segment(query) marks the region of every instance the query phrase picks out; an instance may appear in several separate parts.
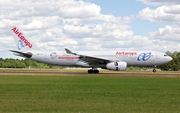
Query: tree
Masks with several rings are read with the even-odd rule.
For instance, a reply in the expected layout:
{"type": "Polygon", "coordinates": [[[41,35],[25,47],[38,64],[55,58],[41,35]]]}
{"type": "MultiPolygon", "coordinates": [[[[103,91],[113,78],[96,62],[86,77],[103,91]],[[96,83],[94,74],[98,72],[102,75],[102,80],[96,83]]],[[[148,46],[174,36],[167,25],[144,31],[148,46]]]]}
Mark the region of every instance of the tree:
{"type": "Polygon", "coordinates": [[[173,58],[174,59],[170,62],[166,64],[161,65],[158,67],[162,70],[169,71],[169,70],[174,71],[178,71],[180,68],[180,52],[174,51],[176,52],[170,53],[172,52],[166,52],[166,54],[167,54],[173,58]]]}

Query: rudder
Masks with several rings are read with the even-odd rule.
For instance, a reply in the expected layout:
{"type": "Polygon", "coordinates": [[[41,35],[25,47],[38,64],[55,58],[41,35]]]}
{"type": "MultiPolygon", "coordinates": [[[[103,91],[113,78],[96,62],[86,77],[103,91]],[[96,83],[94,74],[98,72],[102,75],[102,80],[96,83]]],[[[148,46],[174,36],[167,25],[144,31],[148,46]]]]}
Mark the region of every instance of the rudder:
{"type": "Polygon", "coordinates": [[[11,32],[12,32],[14,36],[15,42],[17,45],[18,50],[20,51],[35,50],[41,50],[34,44],[33,43],[30,39],[29,39],[27,35],[24,34],[21,30],[16,27],[12,26],[14,27],[11,27],[11,32]]]}

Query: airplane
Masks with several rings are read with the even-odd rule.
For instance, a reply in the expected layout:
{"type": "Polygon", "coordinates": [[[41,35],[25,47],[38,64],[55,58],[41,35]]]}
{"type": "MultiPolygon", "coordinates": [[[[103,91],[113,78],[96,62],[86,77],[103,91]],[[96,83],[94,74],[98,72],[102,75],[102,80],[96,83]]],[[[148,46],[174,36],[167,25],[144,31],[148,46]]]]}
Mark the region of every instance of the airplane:
{"type": "Polygon", "coordinates": [[[127,66],[150,66],[154,67],[152,72],[156,72],[156,66],[170,62],[172,58],[166,54],[162,52],[154,51],[124,51],[120,50],[112,51],[87,51],[73,52],[65,47],[65,51],[53,52],[47,52],[42,50],[33,43],[28,37],[25,33],[24,33],[18,28],[13,26],[12,28],[11,26],[11,31],[14,36],[15,43],[17,44],[17,50],[8,50],[11,51],[15,55],[34,60],[39,62],[56,65],[61,66],[68,66],[77,67],[92,68],[88,70],[88,73],[93,74],[99,73],[99,70],[96,68],[101,68],[103,69],[121,71],[126,70],[127,66]]]}

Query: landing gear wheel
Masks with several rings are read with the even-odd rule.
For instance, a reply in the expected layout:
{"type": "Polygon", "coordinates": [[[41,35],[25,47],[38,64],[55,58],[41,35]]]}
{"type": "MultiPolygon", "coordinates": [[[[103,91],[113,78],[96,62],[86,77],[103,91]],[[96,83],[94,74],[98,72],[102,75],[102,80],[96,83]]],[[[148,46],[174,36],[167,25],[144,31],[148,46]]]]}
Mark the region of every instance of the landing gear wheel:
{"type": "Polygon", "coordinates": [[[98,72],[100,71],[95,68],[91,68],[93,69],[89,69],[88,72],[90,74],[94,74],[92,73],[97,74],[100,73],[98,72]]]}
{"type": "Polygon", "coordinates": [[[99,73],[99,70],[94,70],[95,75],[96,74],[99,73]]]}
{"type": "Polygon", "coordinates": [[[156,71],[156,69],[151,70],[155,73],[156,71]]]}
{"type": "Polygon", "coordinates": [[[155,73],[156,72],[156,68],[157,66],[155,64],[152,71],[155,73]]]}
{"type": "Polygon", "coordinates": [[[91,69],[87,71],[89,72],[87,73],[92,74],[93,72],[93,70],[91,69]]]}

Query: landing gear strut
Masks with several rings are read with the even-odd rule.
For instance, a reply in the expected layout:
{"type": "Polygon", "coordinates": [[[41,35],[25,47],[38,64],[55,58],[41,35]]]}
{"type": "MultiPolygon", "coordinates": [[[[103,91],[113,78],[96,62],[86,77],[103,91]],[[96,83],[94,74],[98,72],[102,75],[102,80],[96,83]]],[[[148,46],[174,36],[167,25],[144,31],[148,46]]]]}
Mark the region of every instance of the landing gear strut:
{"type": "Polygon", "coordinates": [[[92,73],[96,74],[99,73],[99,69],[98,71],[96,67],[95,69],[93,66],[93,68],[88,70],[89,75],[90,74],[94,74],[92,73]]]}
{"type": "Polygon", "coordinates": [[[156,71],[156,66],[155,64],[152,71],[155,73],[156,71]]]}

